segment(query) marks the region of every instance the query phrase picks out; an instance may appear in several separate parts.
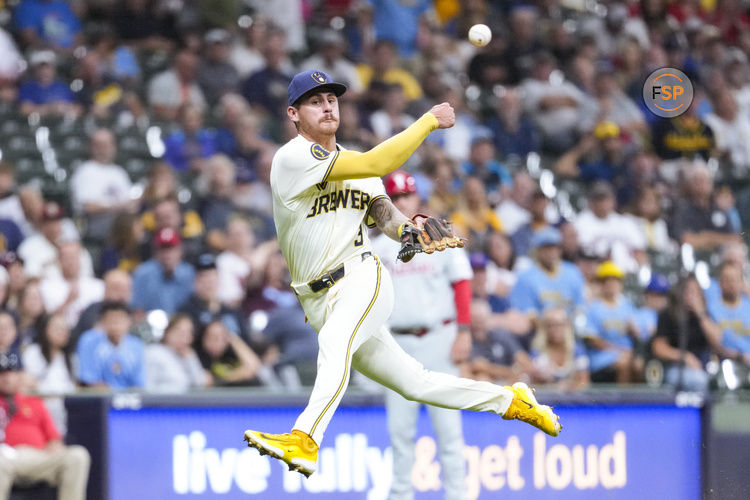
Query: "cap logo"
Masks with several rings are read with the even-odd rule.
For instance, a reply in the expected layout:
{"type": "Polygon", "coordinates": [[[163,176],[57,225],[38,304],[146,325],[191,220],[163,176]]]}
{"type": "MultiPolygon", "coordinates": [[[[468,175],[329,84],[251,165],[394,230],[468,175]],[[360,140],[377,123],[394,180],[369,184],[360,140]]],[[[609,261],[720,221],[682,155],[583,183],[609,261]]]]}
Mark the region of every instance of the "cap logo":
{"type": "Polygon", "coordinates": [[[330,152],[328,151],[320,145],[316,143],[314,143],[311,148],[311,153],[313,157],[319,160],[324,160],[330,156],[330,152]]]}
{"type": "Polygon", "coordinates": [[[314,72],[310,75],[312,79],[318,83],[322,84],[327,82],[326,76],[323,73],[319,72],[314,72]]]}

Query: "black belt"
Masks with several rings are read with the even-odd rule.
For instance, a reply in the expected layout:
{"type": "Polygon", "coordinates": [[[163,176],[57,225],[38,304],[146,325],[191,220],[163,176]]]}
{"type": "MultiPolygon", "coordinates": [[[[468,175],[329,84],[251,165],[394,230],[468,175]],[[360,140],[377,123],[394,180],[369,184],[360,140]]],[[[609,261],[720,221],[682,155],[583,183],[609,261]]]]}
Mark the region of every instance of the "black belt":
{"type": "MultiPolygon", "coordinates": [[[[429,332],[431,328],[425,327],[416,327],[412,328],[390,328],[391,333],[401,335],[411,335],[419,337],[423,336],[429,332]]],[[[441,322],[442,325],[447,325],[453,322],[453,320],[447,319],[441,322]]]]}
{"type": "MultiPolygon", "coordinates": [[[[345,267],[343,263],[342,265],[335,269],[335,270],[324,273],[319,279],[311,281],[307,284],[313,292],[316,293],[324,289],[332,287],[337,281],[344,277],[345,273],[345,267]]],[[[361,259],[364,260],[371,255],[371,251],[361,253],[361,259]]]]}

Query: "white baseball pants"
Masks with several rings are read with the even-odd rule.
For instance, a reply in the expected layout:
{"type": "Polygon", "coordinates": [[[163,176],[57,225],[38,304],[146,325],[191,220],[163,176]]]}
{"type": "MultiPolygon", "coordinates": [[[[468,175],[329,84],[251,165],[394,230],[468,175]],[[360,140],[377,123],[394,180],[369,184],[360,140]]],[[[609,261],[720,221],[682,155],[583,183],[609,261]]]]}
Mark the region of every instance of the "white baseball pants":
{"type": "Polygon", "coordinates": [[[308,434],[320,445],[326,429],[348,386],[351,367],[409,400],[444,408],[494,412],[503,415],[512,401],[512,391],[488,382],[475,381],[425,369],[422,364],[404,352],[384,326],[393,306],[393,290],[390,275],[374,255],[362,261],[359,257],[345,263],[345,276],[328,289],[313,294],[307,284],[293,284],[310,324],[318,333],[319,352],[316,378],[308,404],[293,427],[308,434]]]}
{"type": "MultiPolygon", "coordinates": [[[[393,478],[389,500],[413,500],[412,469],[415,462],[415,437],[417,421],[421,404],[407,400],[395,392],[388,390],[385,394],[388,424],[393,452],[393,478]]],[[[445,496],[445,500],[466,500],[465,465],[463,454],[464,445],[461,415],[459,411],[431,406],[426,406],[437,439],[445,496]]],[[[423,336],[393,334],[394,338],[404,351],[422,364],[427,369],[454,375],[458,373],[458,369],[451,359],[450,352],[457,333],[457,323],[452,323],[436,327],[423,336]]]]}

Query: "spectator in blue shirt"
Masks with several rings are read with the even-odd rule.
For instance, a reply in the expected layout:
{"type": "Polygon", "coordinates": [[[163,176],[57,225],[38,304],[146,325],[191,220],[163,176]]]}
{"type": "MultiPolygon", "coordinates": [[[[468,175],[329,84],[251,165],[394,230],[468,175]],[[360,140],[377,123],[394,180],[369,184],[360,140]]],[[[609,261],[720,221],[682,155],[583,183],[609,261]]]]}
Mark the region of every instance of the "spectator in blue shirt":
{"type": "Polygon", "coordinates": [[[730,262],[725,262],[720,269],[719,275],[720,297],[707,302],[708,313],[713,321],[717,323],[721,332],[721,344],[727,348],[742,353],[744,359],[750,361],[750,300],[742,293],[744,284],[742,274],[742,268],[737,264],[730,262]]]}
{"type": "Polygon", "coordinates": [[[142,340],[128,333],[132,326],[131,310],[123,303],[111,301],[102,304],[99,326],[84,333],[78,341],[77,350],[81,382],[90,386],[105,386],[115,389],[125,389],[135,387],[143,387],[145,383],[144,346],[142,340]]]}
{"type": "Polygon", "coordinates": [[[633,321],[636,311],[634,305],[622,294],[625,272],[612,261],[606,261],[598,267],[596,276],[602,282],[600,298],[592,302],[587,308],[585,338],[588,348],[592,381],[597,382],[608,382],[629,383],[634,381],[641,369],[635,359],[633,338],[637,333],[633,321]]]}
{"type": "Polygon", "coordinates": [[[68,85],[56,78],[56,54],[50,50],[42,50],[33,53],[29,58],[29,62],[32,69],[32,79],[25,82],[20,86],[18,95],[19,109],[22,115],[26,116],[32,113],[37,113],[41,116],[74,114],[80,114],[81,108],[75,102],[75,97],[68,85]]]}
{"type": "Polygon", "coordinates": [[[155,256],[137,267],[133,273],[133,297],[131,305],[139,315],[151,310],[163,310],[170,315],[176,312],[187,300],[191,294],[194,278],[194,268],[182,260],[183,254],[180,235],[173,228],[164,228],[157,232],[154,239],[155,249],[155,256]]]}
{"type": "Polygon", "coordinates": [[[561,260],[561,246],[562,238],[560,232],[556,228],[550,227],[539,231],[532,236],[532,244],[534,261],[531,266],[520,274],[516,283],[510,294],[510,302],[512,307],[532,317],[539,317],[542,312],[551,307],[561,307],[571,314],[578,308],[582,307],[584,303],[584,298],[583,294],[584,284],[583,276],[575,265],[561,260]]]}
{"type": "Polygon", "coordinates": [[[181,107],[179,115],[180,129],[169,135],[165,140],[165,149],[164,160],[172,166],[177,172],[186,172],[190,170],[200,171],[205,163],[205,159],[217,152],[216,131],[209,129],[203,128],[203,109],[190,103],[181,107]]]}
{"type": "Polygon", "coordinates": [[[417,52],[417,33],[422,18],[432,6],[430,0],[417,0],[406,2],[399,0],[368,0],[374,11],[375,36],[378,40],[383,39],[392,41],[398,46],[401,57],[406,58],[412,57],[417,52]]]}
{"type": "Polygon", "coordinates": [[[80,44],[81,40],[81,23],[69,5],[69,1],[61,0],[23,0],[16,8],[14,12],[14,21],[24,46],[48,46],[56,50],[65,49],[71,49],[80,44]]]}

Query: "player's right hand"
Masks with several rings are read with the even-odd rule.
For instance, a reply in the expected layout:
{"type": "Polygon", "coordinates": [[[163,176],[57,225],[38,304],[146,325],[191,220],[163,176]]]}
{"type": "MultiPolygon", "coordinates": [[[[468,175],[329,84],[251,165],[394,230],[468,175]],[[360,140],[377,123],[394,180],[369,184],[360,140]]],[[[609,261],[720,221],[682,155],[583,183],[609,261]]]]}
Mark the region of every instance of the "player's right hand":
{"type": "Polygon", "coordinates": [[[429,113],[433,114],[437,119],[439,124],[438,128],[444,129],[452,127],[455,123],[455,113],[453,108],[447,101],[442,103],[434,106],[430,109],[429,113]]]}

